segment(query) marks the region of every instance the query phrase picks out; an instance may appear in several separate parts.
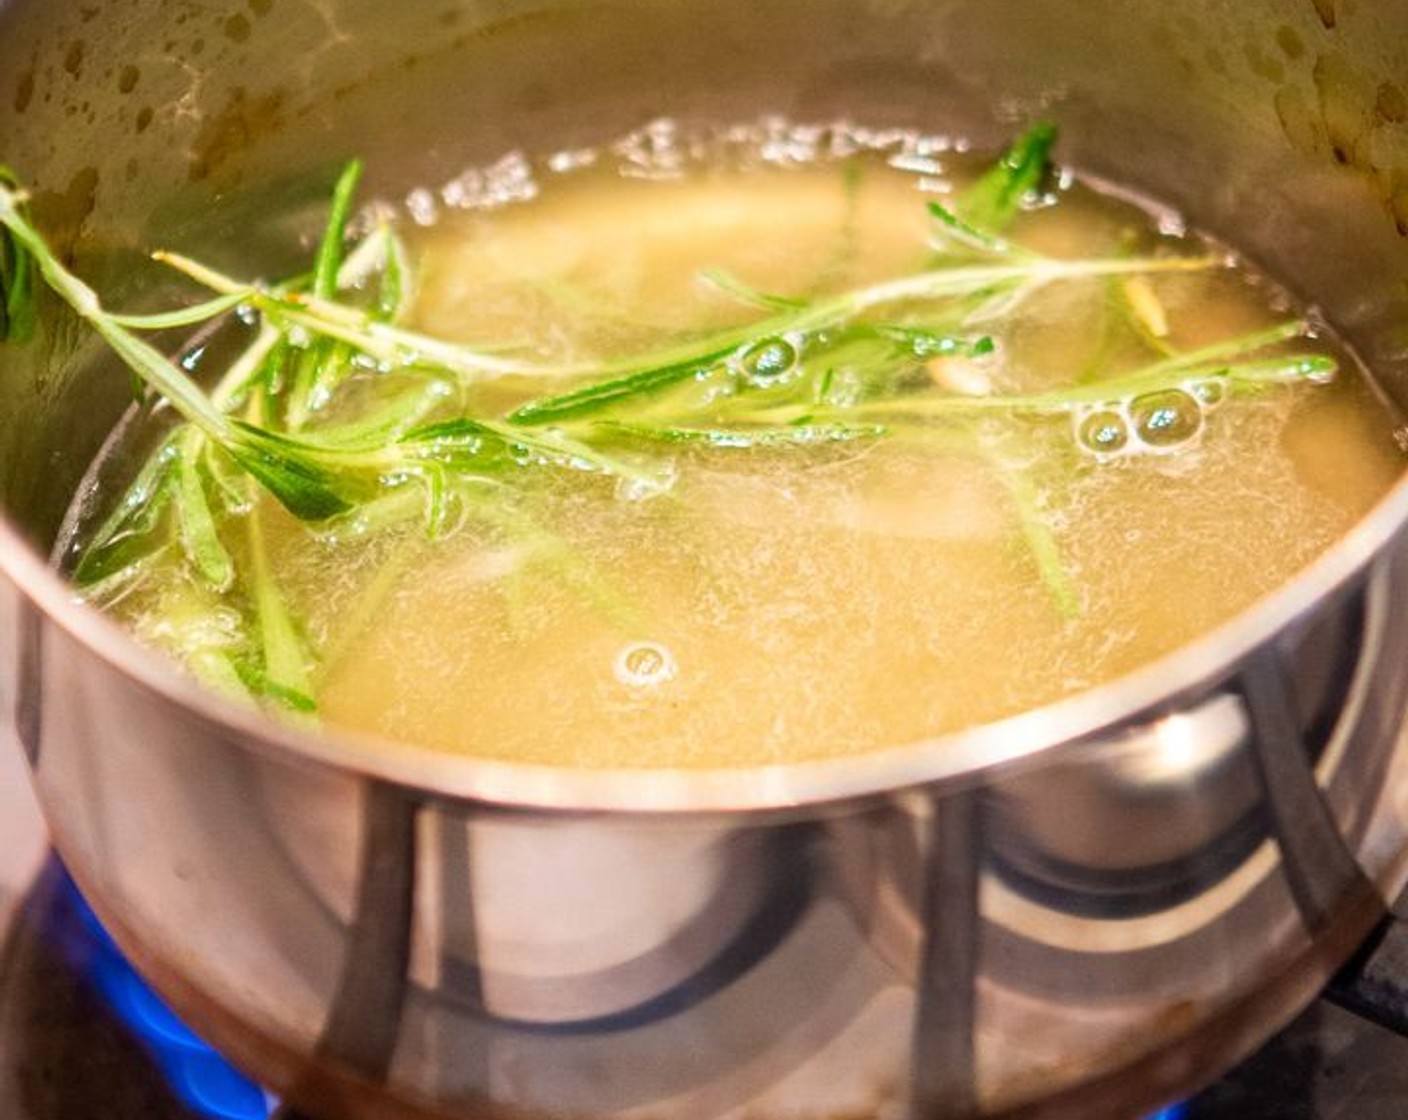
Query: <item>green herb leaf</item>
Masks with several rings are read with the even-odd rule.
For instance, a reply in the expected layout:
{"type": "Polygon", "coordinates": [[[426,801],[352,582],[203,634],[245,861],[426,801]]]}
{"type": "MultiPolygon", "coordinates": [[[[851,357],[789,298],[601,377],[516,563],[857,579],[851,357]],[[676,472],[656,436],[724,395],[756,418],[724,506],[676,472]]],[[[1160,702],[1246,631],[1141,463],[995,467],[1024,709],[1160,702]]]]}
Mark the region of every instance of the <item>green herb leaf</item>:
{"type": "Polygon", "coordinates": [[[604,428],[644,440],[669,444],[696,444],[718,449],[744,449],[812,446],[828,443],[846,443],[882,438],[888,430],[882,425],[863,425],[836,423],[808,424],[753,428],[739,426],[715,429],[656,426],[609,421],[601,423],[604,428]]]}
{"type": "MultiPolygon", "coordinates": [[[[0,342],[23,342],[32,337],[36,325],[34,264],[30,250],[7,226],[0,226],[0,342]]],[[[20,210],[25,205],[17,181],[8,168],[0,164],[0,184],[8,193],[10,206],[20,210]]]]}
{"type": "Polygon", "coordinates": [[[190,429],[183,433],[175,466],[175,506],[180,525],[181,543],[195,573],[215,592],[223,592],[231,587],[235,578],[235,565],[220,538],[215,517],[210,508],[207,493],[209,471],[204,462],[205,441],[198,429],[190,429]]]}
{"type": "Polygon", "coordinates": [[[249,582],[254,603],[259,648],[262,654],[262,666],[248,668],[244,677],[246,684],[262,696],[276,701],[294,712],[309,713],[315,710],[310,669],[313,659],[300,630],[277,583],[270,572],[260,513],[256,508],[245,520],[249,557],[249,582]]]}
{"type": "Polygon", "coordinates": [[[416,427],[424,425],[430,415],[442,408],[455,394],[450,382],[432,378],[393,396],[384,403],[364,413],[354,420],[319,428],[304,434],[303,441],[319,447],[353,449],[391,445],[403,441],[416,427]]]}
{"type": "Polygon", "coordinates": [[[171,479],[180,435],[171,435],[148,457],[118,504],[87,542],[73,573],[75,582],[81,589],[89,589],[113,577],[165,545],[157,531],[164,511],[172,495],[171,479]]]}
{"type": "Polygon", "coordinates": [[[995,166],[962,193],[954,209],[965,228],[989,237],[1003,232],[1026,204],[1039,194],[1051,171],[1050,154],[1057,137],[1056,127],[1049,123],[1039,123],[1032,126],[1011,145],[995,166]]]}
{"type": "Polygon", "coordinates": [[[929,200],[927,207],[934,225],[935,248],[941,250],[957,249],[965,253],[991,257],[1003,257],[1011,255],[1015,250],[1012,244],[994,233],[981,229],[962,218],[950,208],[935,200],[929,200]]]}
{"type": "MultiPolygon", "coordinates": [[[[223,444],[226,451],[251,475],[255,478],[294,516],[306,521],[321,521],[351,510],[367,488],[362,477],[338,466],[336,452],[315,447],[239,421],[234,421],[235,435],[223,444]]],[[[356,470],[354,460],[346,464],[356,470]]]]}
{"type": "Polygon", "coordinates": [[[543,425],[582,417],[632,399],[650,395],[711,370],[732,355],[739,347],[731,341],[728,345],[691,356],[671,364],[650,367],[591,384],[577,390],[532,401],[522,406],[510,415],[509,422],[521,425],[543,425]]]}
{"type": "Polygon", "coordinates": [[[243,663],[233,667],[243,689],[249,694],[273,702],[293,714],[311,716],[317,713],[317,703],[310,694],[283,684],[268,671],[260,666],[243,663]]]}
{"type": "Polygon", "coordinates": [[[151,331],[160,331],[198,326],[236,309],[243,301],[243,297],[237,294],[218,297],[189,307],[169,312],[149,315],[133,315],[109,314],[108,318],[113,324],[130,330],[151,331]]]}
{"type": "MultiPolygon", "coordinates": [[[[346,379],[354,355],[346,344],[315,337],[304,346],[294,366],[292,385],[286,404],[286,423],[290,430],[297,431],[304,427],[310,415],[325,407],[337,385],[346,379]]],[[[363,172],[363,164],[355,160],[346,165],[335,187],[325,230],[318,249],[312,281],[312,294],[316,299],[331,300],[338,294],[339,279],[344,263],[347,228],[355,193],[363,172]]]]}
{"type": "Polygon", "coordinates": [[[318,250],[313,277],[312,289],[315,296],[324,299],[332,299],[338,291],[338,278],[344,259],[347,226],[356,192],[365,168],[360,160],[352,160],[344,167],[335,187],[323,237],[318,250]]]}
{"type": "Polygon", "coordinates": [[[809,301],[760,291],[722,269],[706,269],[699,274],[700,279],[721,292],[748,306],[773,311],[795,311],[807,307],[809,301]]]}
{"type": "Polygon", "coordinates": [[[259,689],[252,689],[246,682],[247,671],[226,651],[215,648],[206,647],[187,651],[186,659],[194,676],[207,687],[235,701],[252,705],[255,701],[255,692],[263,692],[259,689]]]}
{"type": "Polygon", "coordinates": [[[1022,471],[1002,468],[997,472],[1012,496],[1022,536],[1032,556],[1041,579],[1061,616],[1067,620],[1077,618],[1081,612],[1081,601],[1061,556],[1060,547],[1046,515],[1041,507],[1039,494],[1028,474],[1022,471]]]}

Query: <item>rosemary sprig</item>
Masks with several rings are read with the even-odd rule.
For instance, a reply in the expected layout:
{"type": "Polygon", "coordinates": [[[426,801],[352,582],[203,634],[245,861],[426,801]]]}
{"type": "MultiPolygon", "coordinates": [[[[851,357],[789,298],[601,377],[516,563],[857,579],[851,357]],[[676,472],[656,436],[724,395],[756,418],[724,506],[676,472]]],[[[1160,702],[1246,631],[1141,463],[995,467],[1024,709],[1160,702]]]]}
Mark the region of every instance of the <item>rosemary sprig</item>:
{"type": "Polygon", "coordinates": [[[1336,374],[1336,362],[1327,356],[1301,353],[1259,359],[1247,355],[1263,353],[1270,345],[1303,335],[1307,325],[1294,320],[1174,358],[1157,361],[1115,378],[1045,392],[980,395],[915,392],[884,393],[867,399],[836,401],[823,389],[818,399],[800,399],[777,403],[749,403],[731,410],[723,409],[715,426],[683,426],[687,421],[665,409],[651,421],[595,420],[595,427],[665,444],[695,444],[723,448],[759,448],[875,439],[935,423],[961,423],[984,416],[1066,418],[1099,405],[1118,409],[1176,389],[1202,399],[1248,394],[1279,385],[1324,383],[1336,374]]]}
{"type": "MultiPolygon", "coordinates": [[[[797,337],[804,341],[826,338],[827,330],[883,309],[905,305],[962,300],[1019,281],[1027,295],[1051,284],[1113,275],[1203,271],[1218,265],[1214,258],[1164,258],[1067,261],[1041,257],[1022,263],[985,264],[933,270],[870,285],[811,303],[789,307],[759,322],[721,331],[696,342],[621,362],[603,363],[593,367],[520,367],[519,374],[551,377],[593,378],[583,387],[534,399],[519,407],[508,419],[515,424],[535,425],[579,418],[631,399],[649,395],[727,364],[746,362],[748,352],[760,342],[797,337]]],[[[967,340],[970,346],[981,346],[983,335],[967,340]]],[[[904,329],[902,324],[887,324],[895,329],[904,329]]]]}
{"type": "MultiPolygon", "coordinates": [[[[1033,292],[1051,284],[1106,276],[1205,271],[1222,263],[1215,257],[1170,257],[1069,260],[1035,257],[1029,260],[934,269],[858,288],[840,295],[805,303],[799,301],[767,319],[714,332],[692,341],[614,360],[548,363],[513,358],[452,343],[380,321],[366,311],[286,288],[268,288],[238,280],[180,254],[159,251],[153,257],[225,298],[235,300],[268,317],[308,331],[311,335],[344,341],[386,368],[428,367],[466,382],[511,376],[538,380],[591,382],[598,392],[617,392],[613,383],[670,369],[676,381],[749,343],[774,335],[823,329],[885,308],[914,302],[951,300],[991,291],[995,287],[1020,281],[1033,292]]],[[[549,396],[518,410],[528,417],[556,410],[560,402],[549,396]]],[[[575,397],[576,389],[560,397],[575,397]]]]}
{"type": "MultiPolygon", "coordinates": [[[[1161,362],[1146,366],[1120,378],[1046,392],[983,396],[952,395],[865,402],[847,410],[850,415],[877,417],[897,415],[913,418],[955,417],[980,413],[1068,415],[1081,405],[1111,404],[1169,390],[1195,388],[1212,382],[1229,391],[1250,391],[1277,384],[1324,383],[1334,376],[1338,363],[1324,355],[1294,354],[1283,357],[1171,365],[1161,362]]],[[[1245,336],[1243,352],[1257,349],[1254,335],[1245,336]]],[[[1300,321],[1290,321],[1285,328],[1304,328],[1300,321]]]]}

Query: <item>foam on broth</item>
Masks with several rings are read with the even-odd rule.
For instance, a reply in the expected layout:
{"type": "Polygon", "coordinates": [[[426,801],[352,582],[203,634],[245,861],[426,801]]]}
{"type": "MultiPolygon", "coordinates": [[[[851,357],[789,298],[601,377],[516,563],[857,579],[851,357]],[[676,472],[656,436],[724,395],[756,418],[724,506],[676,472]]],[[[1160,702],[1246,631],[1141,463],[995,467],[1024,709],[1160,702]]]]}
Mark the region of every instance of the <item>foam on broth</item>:
{"type": "MultiPolygon", "coordinates": [[[[321,656],[317,699],[326,722],[492,759],[588,767],[729,766],[827,758],[903,743],[1020,712],[1120,675],[1216,626],[1292,576],[1346,531],[1402,470],[1389,420],[1348,354],[1321,340],[1342,362],[1334,385],[1271,392],[1205,409],[1198,434],[1173,452],[1101,460],[1079,449],[1070,424],[1020,419],[1007,429],[796,450],[677,450],[671,492],[647,499],[591,474],[552,474],[521,498],[536,528],[467,512],[459,530],[433,543],[414,531],[379,537],[308,533],[270,505],[274,565],[321,656]],[[1051,531],[1078,602],[1071,615],[1057,609],[1017,514],[1016,474],[1051,531]]],[[[422,274],[415,314],[421,330],[466,341],[527,340],[540,354],[574,360],[650,348],[682,329],[748,321],[759,313],[700,280],[701,268],[723,268],[760,290],[813,295],[916,270],[925,259],[925,192],[946,193],[965,175],[962,159],[920,173],[868,154],[808,165],[706,160],[669,176],[629,177],[615,164],[540,178],[527,202],[443,216],[415,239],[422,274]]],[[[1144,344],[1108,324],[1101,279],[1054,288],[1032,300],[1001,338],[1001,361],[979,370],[954,361],[931,371],[962,386],[975,377],[1012,392],[1065,384],[1097,360],[1120,365],[1144,344]]],[[[1167,344],[1181,350],[1285,318],[1288,301],[1270,282],[1243,268],[1150,278],[1152,293],[1169,320],[1167,344]]],[[[1060,203],[1022,216],[1015,237],[1054,256],[1108,256],[1177,239],[1138,206],[1071,184],[1060,203]]],[[[201,602],[176,570],[166,587],[150,583],[115,606],[146,640],[178,649],[179,625],[201,602]]],[[[504,382],[474,390],[473,409],[507,409],[531,390],[504,382]]]]}

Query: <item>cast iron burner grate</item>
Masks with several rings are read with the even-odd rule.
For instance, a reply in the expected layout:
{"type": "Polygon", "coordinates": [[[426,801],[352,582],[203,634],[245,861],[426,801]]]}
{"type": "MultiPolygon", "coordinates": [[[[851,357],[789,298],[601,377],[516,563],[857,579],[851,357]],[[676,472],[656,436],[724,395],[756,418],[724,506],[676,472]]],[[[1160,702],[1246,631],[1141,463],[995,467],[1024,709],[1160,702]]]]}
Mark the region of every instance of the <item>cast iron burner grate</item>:
{"type": "MultiPolygon", "coordinates": [[[[51,863],[29,896],[19,926],[0,955],[0,1052],[14,1052],[22,1076],[35,1079],[21,1086],[21,1116],[28,1120],[126,1120],[309,1120],[250,1081],[179,1021],[133,970],[60,867],[51,863]]],[[[1408,922],[1390,920],[1327,989],[1327,997],[1262,1052],[1190,1102],[1164,1109],[1148,1120],[1322,1120],[1353,1112],[1357,1120],[1387,1120],[1408,1114],[1408,922]],[[1329,1101],[1326,1086],[1343,1093],[1329,1101]]]]}

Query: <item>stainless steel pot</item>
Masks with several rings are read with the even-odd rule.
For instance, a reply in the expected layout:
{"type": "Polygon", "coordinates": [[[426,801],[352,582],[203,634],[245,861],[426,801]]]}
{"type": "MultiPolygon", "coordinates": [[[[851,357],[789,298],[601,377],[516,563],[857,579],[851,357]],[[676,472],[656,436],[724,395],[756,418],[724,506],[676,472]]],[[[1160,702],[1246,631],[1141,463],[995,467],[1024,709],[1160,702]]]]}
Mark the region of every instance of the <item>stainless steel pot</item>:
{"type": "MultiPolygon", "coordinates": [[[[1398,487],[1333,553],[1233,624],[1113,685],[995,726],[841,762],[703,773],[582,773],[491,764],[275,726],[207,695],[74,602],[44,561],[78,480],[124,409],[125,385],[94,371],[91,339],[56,319],[33,346],[0,350],[0,683],[63,857],[122,945],[183,1013],[260,1077],[325,1118],[550,1115],[634,1117],[1127,1116],[1212,1078],[1303,1006],[1408,880],[1408,485],[1398,487]]],[[[0,0],[0,156],[39,184],[38,212],[101,291],[139,295],[145,276],[132,251],[200,235],[206,252],[247,240],[259,182],[293,196],[354,150],[369,156],[380,192],[438,183],[514,148],[557,150],[615,136],[663,112],[682,120],[753,119],[761,112],[944,130],[994,144],[1034,113],[1061,122],[1065,156],[1088,173],[1139,186],[1286,277],[1361,349],[1396,403],[1407,393],[1408,9],[1396,0],[1166,4],[1150,0],[767,0],[755,2],[460,0],[387,6],[378,0],[256,0],[212,6],[165,0],[0,0]]]]}

